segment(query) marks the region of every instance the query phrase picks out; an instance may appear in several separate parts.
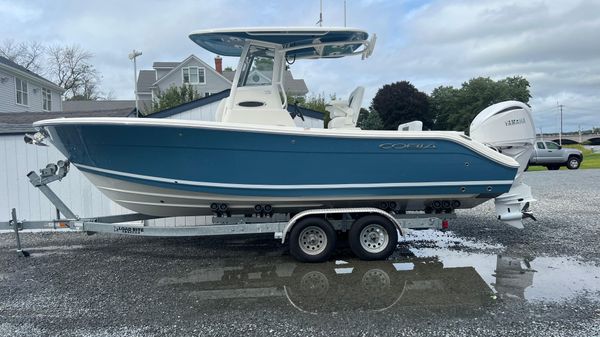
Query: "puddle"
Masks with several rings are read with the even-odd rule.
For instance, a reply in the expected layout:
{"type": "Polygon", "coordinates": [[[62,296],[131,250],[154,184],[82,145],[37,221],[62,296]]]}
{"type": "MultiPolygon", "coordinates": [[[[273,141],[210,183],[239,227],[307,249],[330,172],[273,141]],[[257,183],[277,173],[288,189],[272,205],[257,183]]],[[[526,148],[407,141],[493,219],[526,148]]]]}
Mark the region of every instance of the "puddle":
{"type": "Polygon", "coordinates": [[[503,247],[456,238],[451,233],[418,232],[409,237],[404,254],[394,260],[382,261],[339,260],[318,264],[308,264],[298,263],[286,256],[272,257],[253,257],[250,261],[243,259],[219,259],[219,267],[187,268],[180,273],[159,275],[157,286],[177,293],[198,303],[210,301],[211,305],[201,305],[202,308],[217,308],[221,305],[231,305],[231,301],[241,308],[262,303],[271,307],[274,303],[292,307],[300,311],[314,314],[322,312],[403,310],[415,313],[419,310],[451,312],[463,314],[470,308],[477,309],[501,301],[562,302],[582,295],[591,300],[600,300],[600,268],[595,265],[564,257],[523,257],[497,253],[505,251],[503,247]]]}
{"type": "Polygon", "coordinates": [[[213,268],[200,268],[184,274],[163,277],[158,280],[158,286],[184,293],[186,298],[193,298],[198,301],[212,301],[213,304],[202,308],[222,305],[224,301],[233,300],[242,308],[244,304],[255,305],[258,300],[274,299],[280,304],[286,304],[300,311],[309,313],[338,312],[351,310],[376,311],[398,310],[419,307],[437,310],[444,308],[462,306],[475,308],[493,302],[494,293],[473,267],[446,267],[436,259],[412,257],[394,261],[361,261],[357,260],[335,261],[319,264],[308,264],[296,263],[282,257],[277,261],[264,259],[263,263],[213,268]]]}
{"type": "Polygon", "coordinates": [[[581,295],[600,300],[600,267],[592,263],[587,263],[573,258],[563,257],[524,257],[505,253],[506,248],[501,245],[496,245],[468,240],[454,236],[452,232],[426,231],[412,231],[406,238],[405,242],[410,254],[421,258],[433,258],[438,260],[446,267],[473,267],[489,286],[501,299],[519,299],[531,301],[563,301],[581,295]]]}
{"type": "Polygon", "coordinates": [[[417,257],[436,257],[447,267],[457,267],[466,266],[473,267],[485,281],[501,298],[510,299],[522,299],[530,301],[563,301],[581,295],[600,300],[600,268],[590,263],[585,263],[574,259],[562,257],[545,257],[525,258],[499,254],[481,254],[434,248],[411,249],[417,257]]]}

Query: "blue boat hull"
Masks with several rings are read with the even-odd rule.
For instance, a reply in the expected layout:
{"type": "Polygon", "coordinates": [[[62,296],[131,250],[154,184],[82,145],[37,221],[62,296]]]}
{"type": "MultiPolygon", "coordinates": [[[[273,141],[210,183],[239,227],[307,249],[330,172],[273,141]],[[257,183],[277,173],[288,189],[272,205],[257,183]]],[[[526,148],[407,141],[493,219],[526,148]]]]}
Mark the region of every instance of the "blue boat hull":
{"type": "Polygon", "coordinates": [[[451,139],[398,138],[398,133],[390,132],[390,137],[358,137],[345,134],[327,134],[272,132],[204,126],[195,127],[130,123],[107,123],[45,123],[43,128],[55,146],[103,192],[116,202],[132,210],[151,215],[190,215],[211,214],[210,203],[227,203],[232,212],[246,213],[257,204],[269,204],[279,211],[290,211],[301,208],[314,207],[375,206],[383,200],[396,201],[403,210],[422,210],[435,200],[457,200],[462,207],[470,207],[509,191],[518,167],[503,164],[451,139]]]}

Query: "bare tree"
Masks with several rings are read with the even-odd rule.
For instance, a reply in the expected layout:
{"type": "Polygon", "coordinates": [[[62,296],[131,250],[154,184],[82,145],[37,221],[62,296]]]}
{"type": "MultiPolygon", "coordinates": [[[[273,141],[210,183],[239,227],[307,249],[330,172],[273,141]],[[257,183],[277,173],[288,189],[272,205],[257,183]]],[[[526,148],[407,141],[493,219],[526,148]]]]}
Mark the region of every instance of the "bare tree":
{"type": "Polygon", "coordinates": [[[42,64],[45,51],[45,47],[41,43],[33,41],[18,43],[11,39],[4,39],[0,45],[0,55],[22,66],[27,69],[39,74],[42,72],[42,64]]]}
{"type": "Polygon", "coordinates": [[[65,89],[65,98],[70,99],[75,98],[79,99],[92,100],[98,99],[100,94],[98,89],[99,79],[98,73],[94,66],[89,62],[94,55],[84,50],[80,47],[75,45],[69,46],[60,46],[56,45],[47,48],[47,58],[48,74],[55,83],[65,89]]]}

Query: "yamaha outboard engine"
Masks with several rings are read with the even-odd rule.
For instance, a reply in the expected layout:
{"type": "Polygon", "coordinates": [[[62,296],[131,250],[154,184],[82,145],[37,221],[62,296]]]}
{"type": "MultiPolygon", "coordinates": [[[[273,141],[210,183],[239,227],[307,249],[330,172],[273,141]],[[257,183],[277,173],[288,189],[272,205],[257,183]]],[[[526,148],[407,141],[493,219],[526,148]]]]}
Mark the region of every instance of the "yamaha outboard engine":
{"type": "Polygon", "coordinates": [[[492,105],[479,113],[470,125],[470,137],[474,140],[484,144],[516,160],[520,166],[510,191],[495,198],[495,207],[498,218],[508,224],[517,228],[523,228],[522,219],[528,217],[535,220],[529,209],[530,202],[536,201],[532,196],[530,187],[523,183],[523,174],[533,151],[536,137],[535,128],[530,108],[526,104],[516,101],[507,101],[492,105]]]}

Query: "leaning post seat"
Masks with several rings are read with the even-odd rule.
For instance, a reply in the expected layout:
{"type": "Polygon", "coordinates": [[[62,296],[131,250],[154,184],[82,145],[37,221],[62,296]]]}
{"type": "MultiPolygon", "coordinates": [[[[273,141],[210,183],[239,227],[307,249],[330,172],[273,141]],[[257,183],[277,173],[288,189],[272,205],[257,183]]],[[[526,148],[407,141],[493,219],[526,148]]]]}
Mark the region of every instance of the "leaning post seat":
{"type": "Polygon", "coordinates": [[[364,94],[364,87],[359,86],[351,93],[348,100],[333,101],[325,108],[330,114],[331,120],[328,125],[328,128],[333,129],[339,128],[348,129],[354,129],[356,126],[364,94]]]}

